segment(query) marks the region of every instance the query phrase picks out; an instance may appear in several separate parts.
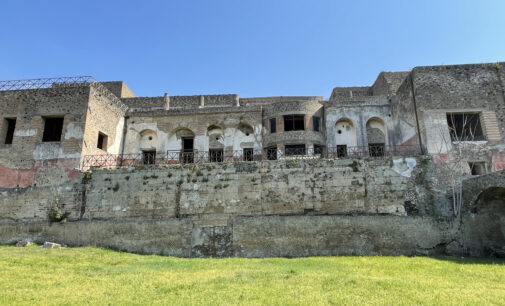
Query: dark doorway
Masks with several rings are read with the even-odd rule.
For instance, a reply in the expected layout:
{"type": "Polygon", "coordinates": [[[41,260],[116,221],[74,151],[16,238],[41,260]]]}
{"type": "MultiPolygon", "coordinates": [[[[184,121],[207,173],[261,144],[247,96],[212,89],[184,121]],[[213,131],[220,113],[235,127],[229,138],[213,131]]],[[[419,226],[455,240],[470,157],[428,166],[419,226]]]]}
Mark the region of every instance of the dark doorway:
{"type": "Polygon", "coordinates": [[[212,162],[223,162],[223,158],[224,154],[223,153],[223,149],[210,149],[209,152],[209,161],[212,162]]]}
{"type": "Polygon", "coordinates": [[[266,148],[266,154],[267,160],[277,160],[277,147],[273,146],[275,147],[270,147],[266,148]]]}
{"type": "Polygon", "coordinates": [[[336,149],[337,151],[337,157],[339,158],[343,158],[347,157],[347,145],[337,145],[336,149]]]}
{"type": "Polygon", "coordinates": [[[194,138],[182,138],[182,149],[181,156],[180,160],[184,163],[193,163],[194,161],[194,138]]]}
{"type": "Polygon", "coordinates": [[[385,147],[384,143],[373,143],[369,144],[369,156],[372,157],[381,157],[385,156],[385,147]]]}
{"type": "Polygon", "coordinates": [[[156,158],[156,151],[144,151],[142,152],[142,156],[143,164],[146,165],[150,165],[155,164],[156,158]]]}
{"type": "Polygon", "coordinates": [[[254,156],[253,155],[253,149],[251,148],[244,148],[243,151],[243,160],[246,161],[253,161],[254,156]]]}

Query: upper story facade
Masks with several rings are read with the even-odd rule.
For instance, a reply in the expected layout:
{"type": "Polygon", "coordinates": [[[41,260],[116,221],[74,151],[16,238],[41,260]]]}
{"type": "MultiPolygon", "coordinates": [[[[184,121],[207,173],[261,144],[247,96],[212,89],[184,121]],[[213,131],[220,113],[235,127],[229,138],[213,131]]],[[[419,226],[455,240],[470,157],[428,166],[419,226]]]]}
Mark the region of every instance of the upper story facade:
{"type": "Polygon", "coordinates": [[[51,184],[77,176],[81,169],[97,166],[124,166],[142,164],[269,160],[283,159],[299,156],[334,158],[430,154],[442,161],[450,160],[455,153],[465,152],[469,157],[469,171],[488,172],[505,169],[505,63],[419,67],[407,72],[381,72],[372,86],[358,87],[335,87],[328,100],[318,96],[293,96],[242,98],[235,94],[215,95],[136,97],[124,82],[98,82],[89,77],[11,81],[0,82],[0,187],[22,187],[40,184],[51,184]]]}

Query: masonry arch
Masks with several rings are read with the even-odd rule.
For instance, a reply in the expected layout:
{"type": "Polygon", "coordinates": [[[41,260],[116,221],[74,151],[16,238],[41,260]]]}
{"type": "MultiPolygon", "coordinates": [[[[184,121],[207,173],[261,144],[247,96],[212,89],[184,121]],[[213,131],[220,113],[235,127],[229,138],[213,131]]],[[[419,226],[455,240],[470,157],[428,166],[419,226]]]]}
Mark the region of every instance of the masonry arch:
{"type": "Polygon", "coordinates": [[[153,130],[147,129],[140,132],[139,147],[140,151],[155,151],[157,150],[158,138],[157,133],[153,130]]]}
{"type": "Polygon", "coordinates": [[[376,144],[380,143],[385,144],[387,143],[387,131],[385,121],[378,117],[372,117],[367,121],[366,126],[367,138],[368,144],[376,144]]]}
{"type": "Polygon", "coordinates": [[[209,149],[220,149],[224,148],[224,131],[220,126],[214,125],[210,125],[207,129],[207,135],[208,139],[209,149]]]}
{"type": "Polygon", "coordinates": [[[194,144],[195,134],[190,128],[180,127],[173,130],[169,135],[168,139],[167,150],[171,151],[176,149],[177,151],[186,149],[187,150],[193,150],[194,144]]]}
{"type": "Polygon", "coordinates": [[[505,187],[490,187],[480,193],[477,199],[471,209],[471,215],[467,215],[464,220],[466,236],[471,245],[481,250],[482,254],[475,254],[478,255],[491,256],[496,255],[496,251],[500,251],[505,245],[505,187]]]}
{"type": "Polygon", "coordinates": [[[357,138],[356,127],[354,123],[351,119],[347,118],[340,118],[335,124],[335,145],[340,146],[345,145],[349,147],[353,147],[357,146],[357,138]]]}
{"type": "Polygon", "coordinates": [[[253,126],[246,122],[240,122],[234,132],[233,139],[233,148],[235,151],[242,150],[248,148],[253,149],[255,139],[254,130],[253,126]]]}

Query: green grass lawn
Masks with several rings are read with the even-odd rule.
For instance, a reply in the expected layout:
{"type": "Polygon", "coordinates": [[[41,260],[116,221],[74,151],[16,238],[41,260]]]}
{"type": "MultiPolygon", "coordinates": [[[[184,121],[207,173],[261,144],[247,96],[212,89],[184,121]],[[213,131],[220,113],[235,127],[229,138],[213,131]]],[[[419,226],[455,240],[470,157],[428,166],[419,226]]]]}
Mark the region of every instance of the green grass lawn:
{"type": "Polygon", "coordinates": [[[505,304],[505,260],[413,257],[318,257],[292,259],[279,258],[261,259],[228,258],[224,259],[185,259],[157,256],[138,255],[93,248],[43,249],[37,246],[18,248],[10,246],[0,246],[0,304],[194,304],[198,305],[219,304],[266,304],[270,305],[302,304],[306,305],[325,304],[505,304]]]}

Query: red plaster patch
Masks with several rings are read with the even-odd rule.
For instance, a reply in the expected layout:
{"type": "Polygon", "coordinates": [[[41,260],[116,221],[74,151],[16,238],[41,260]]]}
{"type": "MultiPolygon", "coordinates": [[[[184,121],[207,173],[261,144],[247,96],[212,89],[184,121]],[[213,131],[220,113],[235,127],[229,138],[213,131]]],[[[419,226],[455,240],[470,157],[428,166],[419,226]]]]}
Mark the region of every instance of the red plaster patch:
{"type": "Polygon", "coordinates": [[[496,152],[498,153],[494,153],[492,157],[492,167],[493,171],[499,171],[505,169],[505,152],[496,152]]]}
{"type": "Polygon", "coordinates": [[[14,169],[5,167],[0,165],[0,187],[5,187],[9,188],[16,187],[26,187],[33,184],[36,174],[37,170],[36,168],[30,169],[14,169]]]}

